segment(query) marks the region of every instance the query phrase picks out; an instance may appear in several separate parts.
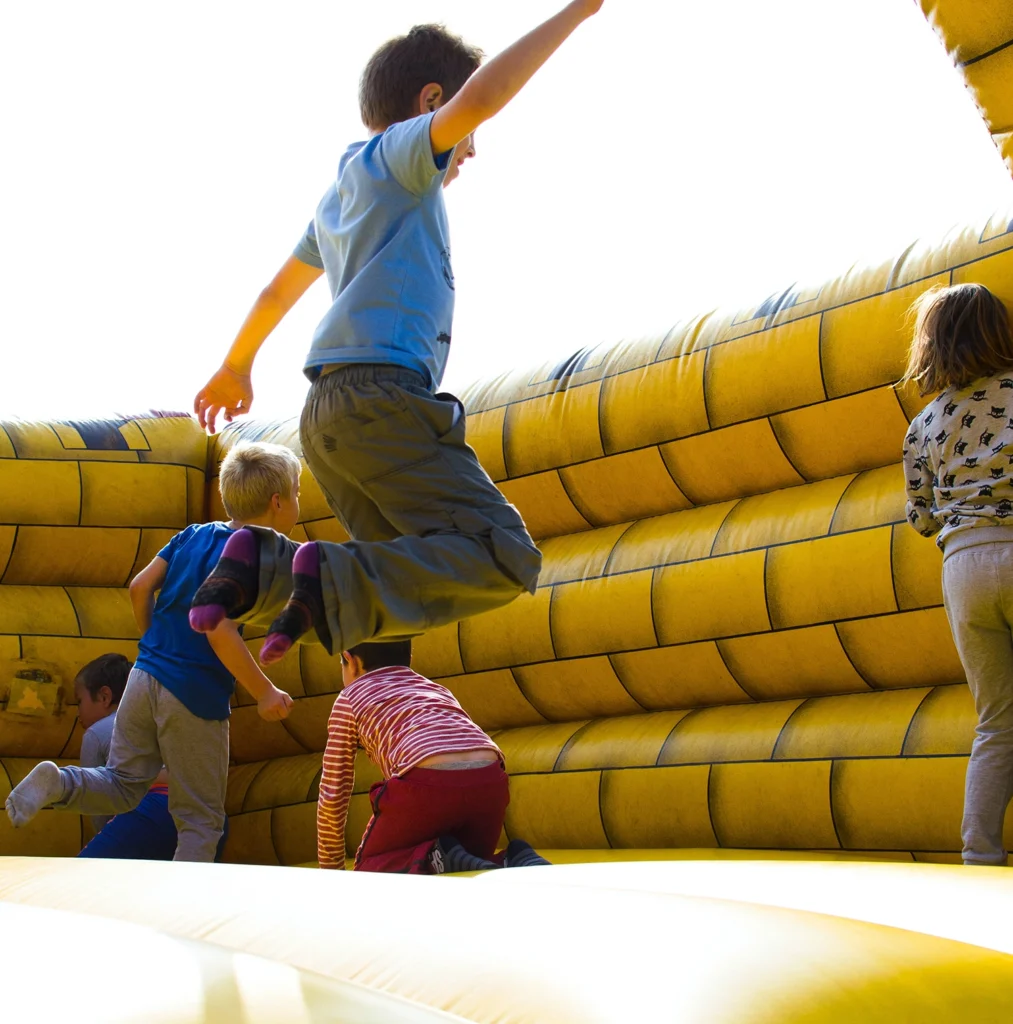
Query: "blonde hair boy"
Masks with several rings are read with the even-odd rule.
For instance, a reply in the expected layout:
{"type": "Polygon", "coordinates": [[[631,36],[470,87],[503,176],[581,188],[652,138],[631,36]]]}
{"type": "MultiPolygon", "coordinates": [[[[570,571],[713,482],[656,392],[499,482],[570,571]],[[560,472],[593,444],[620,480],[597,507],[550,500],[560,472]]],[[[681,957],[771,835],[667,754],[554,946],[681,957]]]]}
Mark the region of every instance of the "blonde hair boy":
{"type": "Polygon", "coordinates": [[[233,520],[247,522],[263,514],[268,509],[275,494],[288,499],[298,492],[301,464],[293,452],[284,446],[263,442],[240,442],[227,452],[220,466],[219,489],[225,510],[233,520]]]}
{"type": "Polygon", "coordinates": [[[177,829],[176,860],[213,862],[225,824],[224,803],[229,757],[228,718],[236,678],[257,702],[259,716],[271,722],[288,716],[293,699],[273,684],[252,659],[234,622],[227,620],[203,634],[190,629],[189,610],[197,589],[219,559],[228,538],[243,526],[260,526],[288,534],[298,521],[299,460],[291,451],[277,445],[258,442],[238,444],[223,460],[219,488],[231,521],[194,524],[177,533],[130,585],[130,600],[141,637],[138,655],[119,704],[105,767],[60,767],[48,760],[36,766],[7,799],[7,812],[15,828],[26,824],[43,806],[85,814],[119,814],[137,807],[164,764],[169,774],[168,807],[177,829]]]}

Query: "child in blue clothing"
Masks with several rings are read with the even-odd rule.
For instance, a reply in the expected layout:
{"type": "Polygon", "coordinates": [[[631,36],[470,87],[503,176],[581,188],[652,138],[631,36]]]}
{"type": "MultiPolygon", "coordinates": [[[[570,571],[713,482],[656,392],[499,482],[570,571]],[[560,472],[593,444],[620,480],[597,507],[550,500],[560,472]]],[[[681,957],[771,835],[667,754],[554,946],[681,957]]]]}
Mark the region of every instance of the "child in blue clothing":
{"type": "Polygon", "coordinates": [[[536,586],[542,558],[516,509],[505,500],[465,441],[465,416],[458,398],[438,391],[450,351],[455,291],[443,190],[475,153],[474,132],[508,103],[574,30],[599,10],[603,0],[575,0],[481,68],[482,53],[436,25],[422,25],[383,45],[371,58],[360,80],[360,111],[370,138],[349,147],[301,242],[253,307],[218,371],[195,399],[197,418],[213,432],[219,412],[228,420],[248,412],[253,398],[251,376],[255,355],[273,329],[312,283],[326,272],[333,303],[317,328],[303,371],[312,382],[300,426],[302,452],[329,505],[352,539],[350,543],[311,542],[300,546],[265,531],[241,530],[231,537],[214,573],[197,594],[190,622],[197,631],[213,630],[226,617],[269,626],[260,661],[271,664],[311,627],[331,654],[371,640],[404,638],[505,604],[536,586]]]}
{"type": "MultiPolygon", "coordinates": [[[[97,767],[107,764],[116,712],[127,682],[132,665],[128,658],[119,653],[107,653],[92,660],[81,668],[75,677],[74,690],[78,705],[78,718],[84,731],[82,738],[79,761],[82,767],[97,767]]],[[[93,834],[98,832],[110,821],[111,815],[95,815],[90,817],[93,834]]]]}
{"type": "Polygon", "coordinates": [[[247,650],[235,623],[225,621],[202,637],[189,628],[187,617],[193,594],[219,558],[228,537],[248,523],[288,534],[298,520],[299,461],[289,449],[267,444],[239,444],[222,462],[219,491],[232,522],[191,525],[175,536],[130,584],[130,599],[141,636],[138,653],[117,711],[105,767],[60,767],[43,761],[10,793],[5,806],[14,827],[24,826],[44,806],[86,814],[121,814],[139,805],[164,765],[168,772],[168,806],[177,830],[176,860],[213,861],[223,832],[225,791],[229,756],[228,731],[230,700],[237,678],[256,700],[261,718],[274,721],[288,716],[292,700],[262,673],[247,650]]]}
{"type": "MultiPolygon", "coordinates": [[[[172,860],[178,843],[176,827],[168,808],[168,776],[163,768],[140,803],[133,810],[115,816],[103,815],[89,816],[94,835],[78,855],[82,858],[99,858],[172,860]]],[[[86,664],[77,674],[74,686],[78,704],[78,717],[84,729],[79,762],[85,768],[102,767],[108,763],[116,713],[133,665],[122,653],[106,653],[86,664]]],[[[219,847],[219,857],[229,827],[226,820],[225,833],[219,847]]]]}

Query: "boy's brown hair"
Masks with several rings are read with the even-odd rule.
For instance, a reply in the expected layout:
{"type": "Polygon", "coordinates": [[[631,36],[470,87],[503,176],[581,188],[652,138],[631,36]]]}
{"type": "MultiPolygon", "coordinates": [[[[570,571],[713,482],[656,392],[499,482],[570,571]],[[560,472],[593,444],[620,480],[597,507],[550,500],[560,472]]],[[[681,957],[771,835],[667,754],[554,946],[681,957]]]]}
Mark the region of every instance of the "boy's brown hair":
{"type": "MultiPolygon", "coordinates": [[[[411,639],[399,641],[385,641],[363,642],[349,649],[347,653],[360,658],[363,663],[364,671],[368,672],[377,668],[388,667],[411,667],[412,646],[411,639]]],[[[344,653],[341,658],[344,662],[344,653]]]]}
{"type": "Polygon", "coordinates": [[[415,104],[423,88],[432,82],[443,86],[443,103],[452,98],[481,64],[484,54],[480,49],[469,45],[440,24],[415,25],[406,35],[387,40],[371,57],[361,76],[359,92],[360,111],[363,123],[369,130],[384,129],[395,123],[409,119],[418,113],[415,104]]]}
{"type": "Polygon", "coordinates": [[[952,388],[962,388],[979,378],[993,375],[1013,365],[1013,336],[1006,306],[989,289],[979,284],[963,284],[955,286],[934,288],[923,294],[912,306],[916,318],[907,369],[901,383],[914,382],[922,395],[952,388]]]}
{"type": "Polygon", "coordinates": [[[117,706],[122,698],[129,675],[133,666],[131,661],[120,653],[108,653],[102,655],[83,666],[77,674],[76,679],[87,691],[92,699],[97,699],[102,687],[108,687],[111,693],[111,703],[117,706]]]}
{"type": "Polygon", "coordinates": [[[266,512],[275,493],[290,497],[298,484],[301,467],[298,457],[284,446],[263,442],[239,442],[227,453],[221,465],[219,479],[219,488],[225,510],[232,519],[242,522],[259,516],[266,512]]]}

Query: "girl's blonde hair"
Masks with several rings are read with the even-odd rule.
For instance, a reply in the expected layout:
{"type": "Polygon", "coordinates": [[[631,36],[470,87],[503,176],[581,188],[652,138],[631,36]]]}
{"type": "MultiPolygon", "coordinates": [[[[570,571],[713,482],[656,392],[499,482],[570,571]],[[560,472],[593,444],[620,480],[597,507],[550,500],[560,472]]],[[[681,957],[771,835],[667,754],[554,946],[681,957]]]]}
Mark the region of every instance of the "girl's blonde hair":
{"type": "Polygon", "coordinates": [[[266,512],[275,493],[291,498],[298,485],[301,466],[298,458],[291,450],[279,445],[263,442],[240,442],[230,449],[220,466],[219,488],[225,510],[232,519],[243,521],[257,517],[266,512]]]}
{"type": "Polygon", "coordinates": [[[916,318],[907,368],[901,383],[914,382],[922,396],[951,388],[962,388],[976,379],[994,374],[1013,365],[1013,336],[1006,307],[990,290],[979,283],[929,289],[911,306],[916,318]]]}

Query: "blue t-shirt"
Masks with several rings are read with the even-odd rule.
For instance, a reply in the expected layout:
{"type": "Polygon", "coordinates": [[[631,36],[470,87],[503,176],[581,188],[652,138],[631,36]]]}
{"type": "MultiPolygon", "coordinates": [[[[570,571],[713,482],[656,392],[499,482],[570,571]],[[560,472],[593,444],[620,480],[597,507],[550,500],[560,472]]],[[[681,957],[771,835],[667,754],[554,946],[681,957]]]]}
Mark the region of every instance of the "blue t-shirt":
{"type": "Polygon", "coordinates": [[[221,720],[229,717],[231,696],[234,690],[234,679],[214,653],[205,635],[190,628],[188,616],[191,602],[197,590],[216,565],[226,541],[233,531],[223,522],[192,524],[174,536],[157,555],[168,563],[165,579],[157,598],[150,627],[141,638],[135,667],[150,674],[199,718],[221,720]]]}
{"type": "Polygon", "coordinates": [[[451,153],[433,157],[430,139],[431,114],[395,124],[365,143],[352,144],[341,159],[337,179],[325,194],[295,254],[302,262],[325,270],[334,303],[318,326],[303,371],[314,380],[321,366],[330,363],[380,363],[400,365],[421,373],[432,390],[439,386],[449,355],[454,305],[454,281],[450,259],[449,232],[442,188],[451,153]]]}

